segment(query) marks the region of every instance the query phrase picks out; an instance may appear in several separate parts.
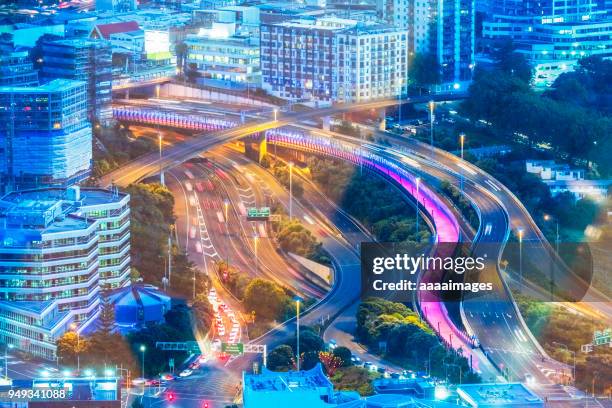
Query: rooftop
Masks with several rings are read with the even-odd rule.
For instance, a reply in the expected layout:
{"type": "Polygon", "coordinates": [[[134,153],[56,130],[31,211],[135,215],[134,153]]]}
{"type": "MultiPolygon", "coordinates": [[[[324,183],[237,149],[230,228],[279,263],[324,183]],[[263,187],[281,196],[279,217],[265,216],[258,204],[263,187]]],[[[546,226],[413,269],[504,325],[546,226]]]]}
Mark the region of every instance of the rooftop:
{"type": "Polygon", "coordinates": [[[254,392],[268,392],[272,391],[285,392],[293,392],[297,390],[317,390],[322,387],[326,388],[331,387],[333,390],[333,386],[323,373],[319,363],[313,369],[304,371],[274,372],[262,367],[262,373],[257,375],[245,374],[244,383],[244,387],[254,392]]]}
{"type": "MultiPolygon", "coordinates": [[[[9,193],[1,199],[6,202],[49,201],[65,200],[69,202],[66,189],[57,187],[58,188],[44,188],[18,191],[9,193]]],[[[99,188],[80,188],[79,200],[82,206],[91,206],[118,202],[129,195],[116,191],[99,188]]]]}
{"type": "Polygon", "coordinates": [[[39,93],[47,93],[58,92],[77,87],[86,85],[86,83],[82,81],[78,81],[66,79],[55,79],[51,81],[41,85],[35,87],[15,86],[0,86],[0,93],[22,93],[26,94],[39,93]]]}
{"type": "Polygon", "coordinates": [[[487,383],[483,384],[463,384],[456,390],[460,397],[473,407],[543,407],[543,401],[534,393],[521,383],[514,383],[500,384],[487,383]]]}
{"type": "Polygon", "coordinates": [[[95,28],[99,33],[100,35],[108,40],[111,34],[121,33],[125,33],[141,29],[136,21],[129,21],[125,22],[121,22],[97,25],[95,28]]]}

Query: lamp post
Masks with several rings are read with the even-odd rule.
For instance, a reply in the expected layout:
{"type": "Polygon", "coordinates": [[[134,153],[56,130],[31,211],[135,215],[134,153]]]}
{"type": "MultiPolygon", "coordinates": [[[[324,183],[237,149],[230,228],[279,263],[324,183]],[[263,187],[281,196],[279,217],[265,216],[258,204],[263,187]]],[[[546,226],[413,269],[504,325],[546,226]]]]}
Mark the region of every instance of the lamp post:
{"type": "Polygon", "coordinates": [[[8,379],[8,349],[13,349],[15,345],[11,344],[7,344],[5,348],[5,359],[4,357],[5,363],[5,379],[8,379]]]}
{"type": "Polygon", "coordinates": [[[575,388],[575,380],[576,360],[576,353],[572,350],[569,349],[567,345],[559,342],[553,342],[553,344],[563,348],[573,355],[573,359],[572,378],[572,383],[575,388]]]}
{"type": "Polygon", "coordinates": [[[522,250],[523,236],[524,230],[521,228],[518,229],[519,245],[519,283],[522,287],[523,281],[523,257],[522,250]]]}
{"type": "MultiPolygon", "coordinates": [[[[551,282],[550,289],[551,301],[554,301],[554,277],[555,279],[554,270],[554,262],[552,257],[551,256],[550,264],[551,282]]],[[[557,219],[556,221],[556,227],[555,250],[558,255],[559,248],[558,250],[559,240],[559,223],[557,219]]],[[[553,220],[551,216],[547,214],[544,215],[544,220],[548,222],[548,221],[553,220]]]]}
{"type": "Polygon", "coordinates": [[[277,119],[278,109],[276,108],[275,107],[273,111],[274,116],[274,120],[276,123],[277,119]]]}
{"type": "Polygon", "coordinates": [[[288,164],[289,166],[289,219],[292,220],[293,213],[292,209],[293,207],[292,200],[293,202],[292,184],[292,180],[293,162],[290,161],[288,164]]]}
{"type": "Polygon", "coordinates": [[[77,323],[72,323],[70,326],[71,330],[75,332],[77,336],[77,344],[76,348],[77,362],[77,373],[80,373],[80,335],[77,329],[78,327],[77,323]]]}
{"type": "Polygon", "coordinates": [[[296,296],[294,299],[296,303],[296,363],[297,371],[300,371],[300,306],[301,298],[296,296]]]}
{"type": "Polygon", "coordinates": [[[145,355],[146,347],[144,344],[140,346],[141,355],[142,353],[141,372],[142,378],[144,378],[144,370],[145,364],[144,366],[145,359],[145,355]]]}
{"type": "Polygon", "coordinates": [[[430,144],[432,152],[433,152],[434,144],[434,139],[433,141],[434,135],[434,117],[435,119],[434,113],[435,103],[432,99],[428,104],[430,116],[430,144]]]}
{"type": "Polygon", "coordinates": [[[164,175],[162,167],[162,147],[163,137],[161,133],[158,133],[159,154],[159,163],[160,179],[160,183],[161,185],[165,185],[164,179],[164,175]]]}
{"type": "Polygon", "coordinates": [[[418,240],[419,226],[419,197],[420,181],[421,181],[420,177],[416,177],[415,182],[416,180],[416,228],[417,238],[418,240]]]}

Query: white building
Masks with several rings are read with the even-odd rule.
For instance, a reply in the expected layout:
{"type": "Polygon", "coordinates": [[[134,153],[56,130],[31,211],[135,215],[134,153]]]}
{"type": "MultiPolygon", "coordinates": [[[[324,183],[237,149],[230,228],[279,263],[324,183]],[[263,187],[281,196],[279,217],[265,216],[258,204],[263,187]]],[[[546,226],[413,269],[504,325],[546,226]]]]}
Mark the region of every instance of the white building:
{"type": "Polygon", "coordinates": [[[553,160],[526,160],[526,172],[538,175],[544,181],[550,180],[565,181],[583,180],[585,176],[585,172],[584,169],[572,168],[566,164],[558,164],[553,160]]]}
{"type": "Polygon", "coordinates": [[[71,187],[67,190],[54,188],[21,191],[8,194],[0,202],[0,341],[45,358],[53,358],[56,350],[55,341],[75,323],[80,332],[95,321],[99,312],[99,296],[101,284],[116,287],[129,285],[130,259],[129,196],[115,191],[71,187]]]}
{"type": "Polygon", "coordinates": [[[406,93],[408,58],[407,32],[380,24],[330,17],[314,19],[303,19],[261,25],[261,49],[262,87],[275,96],[287,99],[321,103],[344,102],[355,102],[394,97],[406,93]]]}
{"type": "Polygon", "coordinates": [[[203,82],[213,85],[228,87],[237,86],[248,86],[259,87],[261,82],[260,63],[260,52],[258,38],[253,38],[248,31],[238,31],[235,22],[224,23],[214,22],[211,29],[201,29],[197,35],[188,35],[185,41],[188,50],[187,55],[187,69],[195,69],[199,74],[203,82]]]}

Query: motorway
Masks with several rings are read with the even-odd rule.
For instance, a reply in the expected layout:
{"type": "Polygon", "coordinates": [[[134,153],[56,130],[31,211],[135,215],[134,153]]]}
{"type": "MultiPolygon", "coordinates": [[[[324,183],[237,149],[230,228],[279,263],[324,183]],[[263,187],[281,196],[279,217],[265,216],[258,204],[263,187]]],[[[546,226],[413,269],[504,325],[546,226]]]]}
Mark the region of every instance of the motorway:
{"type": "MultiPolygon", "coordinates": [[[[524,208],[510,192],[484,172],[450,154],[410,141],[410,157],[431,162],[433,167],[438,167],[456,186],[460,177],[465,179],[464,192],[480,209],[481,225],[491,226],[479,231],[474,249],[475,254],[490,253],[486,278],[496,282],[496,294],[490,298],[467,299],[463,304],[465,323],[478,337],[485,351],[498,368],[507,372],[512,379],[524,380],[527,373],[540,382],[550,381],[546,374],[560,365],[547,359],[546,355],[528,331],[514,305],[498,268],[498,262],[511,228],[524,228],[524,240],[542,240],[542,234],[524,208]]],[[[228,130],[217,132],[169,149],[161,163],[163,167],[170,167],[215,144],[238,138],[248,134],[278,127],[314,116],[313,112],[286,115],[280,120],[251,124],[228,130]]],[[[151,155],[129,164],[127,169],[108,177],[103,181],[108,183],[112,180],[121,185],[137,180],[156,171],[159,166],[156,155],[151,155]]],[[[395,101],[384,101],[379,103],[363,104],[357,107],[330,108],[317,111],[316,116],[332,115],[344,111],[390,106],[395,101]]],[[[543,244],[544,252],[539,252],[540,257],[550,255],[543,244]]],[[[327,305],[323,303],[318,307],[324,312],[327,305]]],[[[280,331],[267,335],[273,337],[279,336],[280,331]]],[[[336,304],[329,312],[337,313],[336,304]]]]}

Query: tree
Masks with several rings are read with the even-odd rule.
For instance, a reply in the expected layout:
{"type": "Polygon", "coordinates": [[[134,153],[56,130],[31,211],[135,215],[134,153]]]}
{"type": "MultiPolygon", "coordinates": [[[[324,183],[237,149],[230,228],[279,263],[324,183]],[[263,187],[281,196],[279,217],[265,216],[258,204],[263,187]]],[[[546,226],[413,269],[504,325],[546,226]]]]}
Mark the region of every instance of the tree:
{"type": "Polygon", "coordinates": [[[327,352],[321,351],[323,352],[319,352],[318,357],[320,361],[323,365],[326,373],[331,378],[335,373],[337,369],[343,365],[343,360],[337,356],[333,353],[327,352]]]}
{"type": "Polygon", "coordinates": [[[372,395],[374,392],[374,388],[372,384],[372,378],[376,374],[371,374],[368,370],[362,367],[352,366],[351,367],[341,368],[337,370],[335,374],[330,378],[336,390],[340,390],[357,391],[362,396],[372,395]]]}
{"type": "Polygon", "coordinates": [[[294,353],[292,348],[288,345],[280,345],[274,349],[268,354],[267,359],[267,368],[274,371],[288,371],[293,365],[294,357],[294,353]]]}
{"type": "Polygon", "coordinates": [[[192,307],[194,315],[196,326],[202,333],[207,333],[211,328],[214,316],[214,312],[212,306],[209,301],[206,295],[202,293],[202,294],[197,295],[192,307]]]}
{"type": "Polygon", "coordinates": [[[532,79],[534,70],[527,60],[524,54],[516,52],[515,46],[511,39],[503,39],[493,53],[493,59],[496,60],[496,65],[497,69],[513,77],[519,78],[522,82],[529,83],[532,79]]]}
{"type": "Polygon", "coordinates": [[[441,82],[441,71],[440,66],[435,55],[430,53],[424,54],[417,53],[413,58],[409,66],[408,74],[410,81],[418,87],[422,88],[426,88],[441,82]]]}
{"type": "Polygon", "coordinates": [[[339,346],[335,348],[334,347],[333,354],[341,360],[341,366],[343,367],[347,367],[353,365],[351,358],[352,357],[352,353],[349,348],[343,346],[339,346]]]}
{"type": "Polygon", "coordinates": [[[247,310],[254,311],[259,318],[267,321],[277,319],[283,310],[287,297],[283,289],[273,282],[260,278],[255,278],[246,286],[244,297],[244,303],[247,310]]]}
{"type": "Polygon", "coordinates": [[[64,364],[73,365],[77,365],[77,355],[80,357],[89,349],[89,342],[86,337],[82,337],[74,331],[68,331],[61,336],[56,342],[57,348],[56,352],[59,360],[64,364]]]}
{"type": "Polygon", "coordinates": [[[109,336],[114,332],[116,327],[115,312],[114,304],[112,302],[109,297],[110,291],[107,287],[103,287],[101,291],[100,302],[100,313],[98,327],[98,331],[101,335],[105,336],[109,336]]]}

